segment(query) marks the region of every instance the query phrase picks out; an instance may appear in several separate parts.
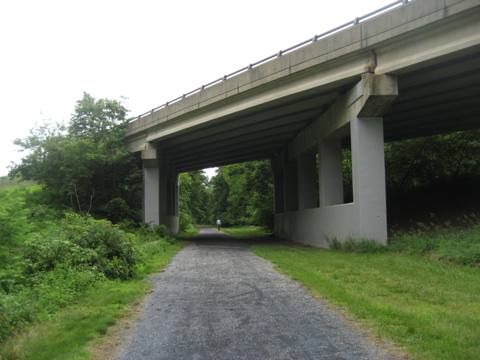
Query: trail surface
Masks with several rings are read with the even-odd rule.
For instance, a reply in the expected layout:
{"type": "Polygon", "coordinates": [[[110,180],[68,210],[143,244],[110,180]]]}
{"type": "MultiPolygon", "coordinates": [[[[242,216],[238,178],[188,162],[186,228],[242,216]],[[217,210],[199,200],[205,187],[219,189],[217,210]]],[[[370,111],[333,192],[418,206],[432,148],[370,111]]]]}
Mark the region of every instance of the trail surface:
{"type": "Polygon", "coordinates": [[[270,263],[258,257],[251,252],[246,242],[234,240],[213,229],[203,229],[198,237],[176,256],[166,271],[155,276],[155,288],[148,300],[144,311],[123,348],[119,360],[166,359],[314,359],[392,359],[388,352],[365,339],[364,335],[357,332],[336,312],[328,308],[325,303],[314,298],[296,282],[275,271],[270,263]]]}

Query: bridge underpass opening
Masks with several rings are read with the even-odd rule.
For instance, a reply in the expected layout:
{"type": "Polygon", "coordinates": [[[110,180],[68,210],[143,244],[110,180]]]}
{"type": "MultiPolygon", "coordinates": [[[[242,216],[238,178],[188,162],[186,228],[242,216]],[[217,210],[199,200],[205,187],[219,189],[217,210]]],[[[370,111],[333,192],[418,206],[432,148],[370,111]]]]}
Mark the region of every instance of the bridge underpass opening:
{"type": "Polygon", "coordinates": [[[194,230],[190,224],[194,224],[198,227],[216,227],[216,221],[220,220],[222,229],[241,226],[243,229],[233,229],[233,231],[246,231],[245,225],[251,230],[255,230],[255,234],[268,233],[267,229],[273,230],[273,181],[270,160],[256,160],[232,164],[218,168],[215,174],[209,178],[202,170],[179,173],[179,200],[180,230],[190,234],[194,230]]]}
{"type": "Polygon", "coordinates": [[[412,2],[288,53],[231,77],[151,113],[131,123],[127,133],[127,142],[131,151],[142,152],[145,180],[145,222],[166,224],[173,232],[178,231],[178,173],[257,159],[271,159],[274,177],[275,219],[275,234],[280,237],[326,248],[329,240],[367,239],[386,244],[387,236],[384,142],[480,127],[480,2],[423,0],[412,2]],[[351,147],[352,177],[352,202],[345,202],[341,169],[342,148],[351,147]]]}

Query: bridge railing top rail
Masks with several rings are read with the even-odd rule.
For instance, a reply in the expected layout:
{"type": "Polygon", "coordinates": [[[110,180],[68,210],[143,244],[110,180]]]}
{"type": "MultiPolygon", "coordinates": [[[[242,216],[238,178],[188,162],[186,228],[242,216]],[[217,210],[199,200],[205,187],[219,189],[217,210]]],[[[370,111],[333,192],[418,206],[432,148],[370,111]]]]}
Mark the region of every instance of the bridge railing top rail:
{"type": "Polygon", "coordinates": [[[316,35],[310,38],[264,58],[214,80],[184,94],[161,105],[137,116],[129,119],[129,121],[139,120],[152,114],[156,111],[169,106],[190,96],[224,81],[258,66],[301,48],[305,46],[332,35],[338,32],[349,28],[388,11],[407,4],[413,0],[397,0],[380,8],[356,18],[348,22],[320,34],[316,35]]]}

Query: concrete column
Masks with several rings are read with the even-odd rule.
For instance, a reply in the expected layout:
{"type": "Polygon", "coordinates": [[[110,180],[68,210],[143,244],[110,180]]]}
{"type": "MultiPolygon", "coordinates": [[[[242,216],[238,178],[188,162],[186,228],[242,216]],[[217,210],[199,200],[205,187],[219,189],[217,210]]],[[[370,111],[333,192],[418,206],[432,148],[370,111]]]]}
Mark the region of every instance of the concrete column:
{"type": "Polygon", "coordinates": [[[271,162],[274,184],[274,205],[275,213],[278,214],[285,212],[284,193],[284,174],[283,167],[281,163],[278,158],[274,158],[271,162]]]}
{"type": "Polygon", "coordinates": [[[319,190],[320,206],[325,206],[337,204],[341,204],[344,202],[343,187],[342,162],[342,150],[340,140],[334,139],[324,139],[319,142],[318,152],[319,158],[319,190]]]}
{"type": "Polygon", "coordinates": [[[383,118],[355,118],[350,123],[351,135],[352,161],[353,198],[357,214],[359,232],[358,236],[364,239],[373,240],[382,243],[387,243],[386,200],[385,167],[384,158],[383,118]]]}
{"type": "Polygon", "coordinates": [[[285,205],[286,211],[294,211],[298,210],[298,186],[297,165],[296,161],[288,161],[284,169],[284,175],[285,183],[284,189],[285,189],[284,193],[285,205]]]}
{"type": "Polygon", "coordinates": [[[146,144],[145,149],[142,153],[144,182],[144,222],[151,225],[165,225],[172,234],[178,232],[178,175],[171,172],[168,168],[168,162],[163,157],[162,159],[154,144],[146,144]]]}
{"type": "Polygon", "coordinates": [[[178,174],[173,172],[165,167],[165,179],[163,184],[161,180],[161,189],[165,189],[165,201],[161,202],[165,204],[165,208],[161,207],[160,223],[166,225],[169,231],[174,234],[179,231],[178,198],[178,174]]]}
{"type": "Polygon", "coordinates": [[[143,202],[144,206],[144,222],[148,224],[154,225],[158,225],[160,222],[160,174],[159,170],[158,161],[154,160],[144,160],[143,163],[144,191],[144,198],[143,202]]]}
{"type": "Polygon", "coordinates": [[[174,174],[174,210],[173,215],[175,216],[179,216],[179,176],[176,172],[176,174],[174,174]]]}
{"type": "Polygon", "coordinates": [[[316,182],[316,158],[315,153],[302,153],[298,158],[297,167],[298,183],[298,209],[300,210],[309,208],[313,208],[317,206],[316,191],[315,192],[316,182]]]}
{"type": "Polygon", "coordinates": [[[158,225],[160,222],[160,211],[161,213],[160,204],[160,168],[158,152],[156,146],[150,143],[146,143],[141,155],[143,163],[144,196],[143,202],[144,218],[145,223],[153,225],[158,225]]]}

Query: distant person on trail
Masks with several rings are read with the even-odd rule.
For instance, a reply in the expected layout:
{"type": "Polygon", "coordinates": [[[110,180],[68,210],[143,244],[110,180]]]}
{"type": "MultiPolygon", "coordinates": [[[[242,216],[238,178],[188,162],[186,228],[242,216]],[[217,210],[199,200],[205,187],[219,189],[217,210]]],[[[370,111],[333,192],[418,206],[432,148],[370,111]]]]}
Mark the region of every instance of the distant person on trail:
{"type": "Polygon", "coordinates": [[[217,230],[220,231],[221,225],[221,220],[219,219],[216,220],[217,230]]]}

